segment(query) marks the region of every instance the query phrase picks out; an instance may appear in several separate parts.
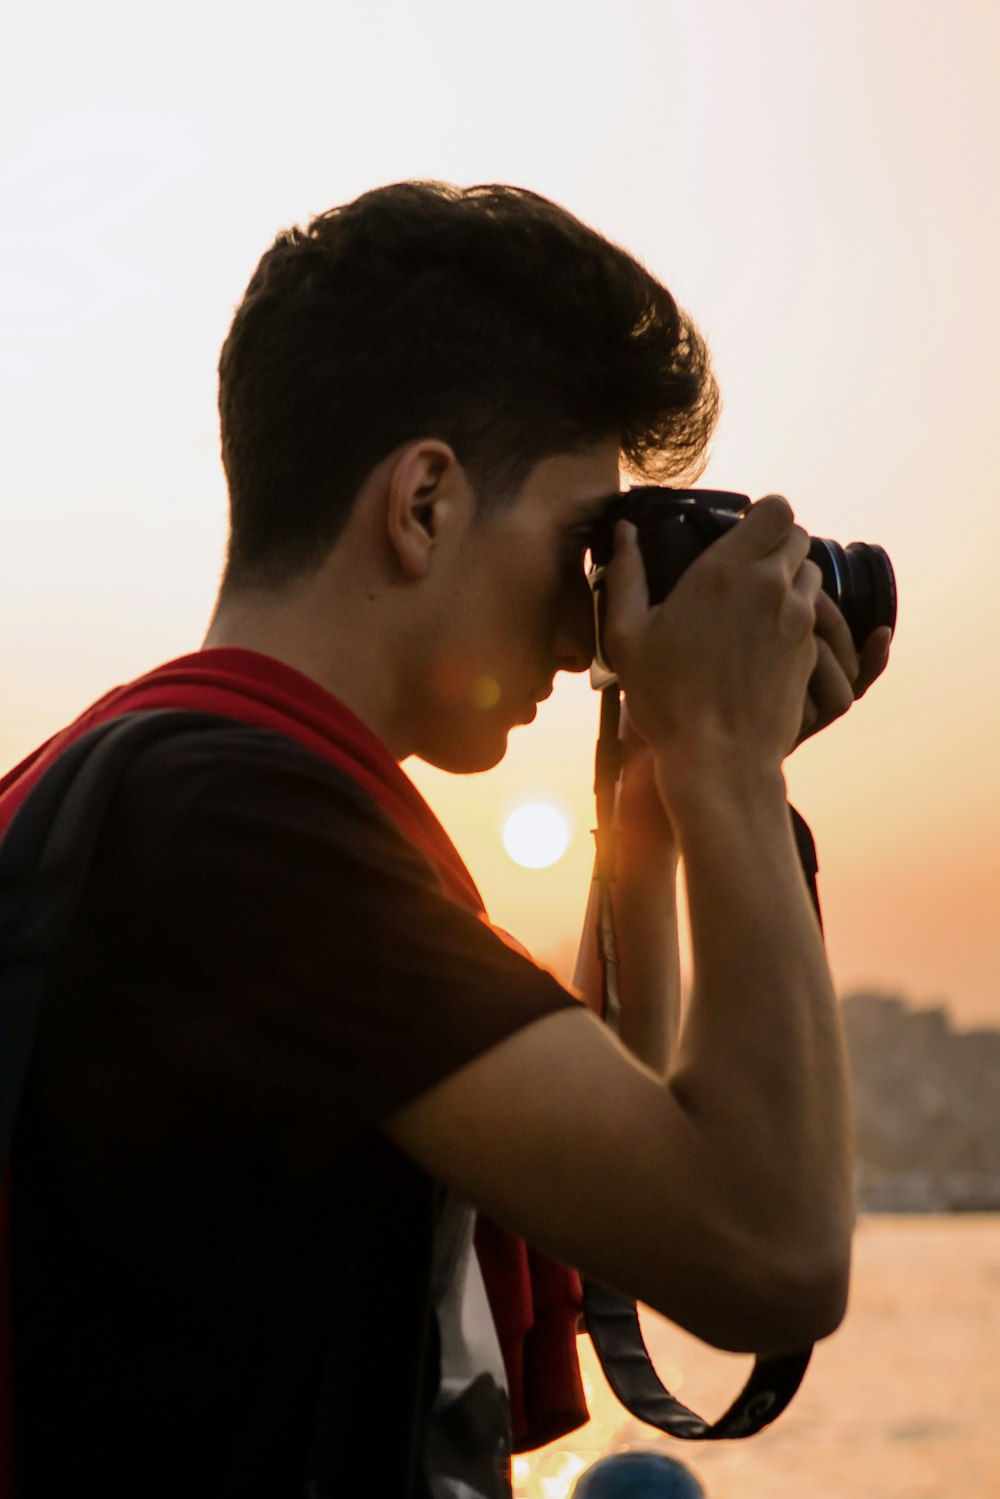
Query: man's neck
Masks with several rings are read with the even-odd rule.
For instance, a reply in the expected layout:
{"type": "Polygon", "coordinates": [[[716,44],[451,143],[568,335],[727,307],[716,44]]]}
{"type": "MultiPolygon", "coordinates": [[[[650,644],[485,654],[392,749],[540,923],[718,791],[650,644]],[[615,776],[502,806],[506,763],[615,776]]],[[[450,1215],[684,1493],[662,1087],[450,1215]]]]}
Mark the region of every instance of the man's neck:
{"type": "Polygon", "coordinates": [[[251,591],[219,600],[201,648],[240,648],[264,654],[306,675],[346,705],[380,739],[398,760],[410,753],[396,708],[394,675],[384,647],[385,635],[373,618],[369,629],[355,615],[349,627],[331,617],[329,611],[317,608],[311,589],[275,594],[251,591]]]}

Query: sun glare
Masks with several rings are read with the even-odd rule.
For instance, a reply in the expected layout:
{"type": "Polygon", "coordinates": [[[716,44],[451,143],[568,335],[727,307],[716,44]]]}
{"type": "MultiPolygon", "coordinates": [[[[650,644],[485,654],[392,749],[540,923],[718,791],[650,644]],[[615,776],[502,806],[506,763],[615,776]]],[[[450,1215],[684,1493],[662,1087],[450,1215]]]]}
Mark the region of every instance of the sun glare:
{"type": "Polygon", "coordinates": [[[509,814],[504,824],[502,835],[504,847],[512,860],[526,868],[540,869],[552,865],[563,856],[569,844],[570,828],[566,815],[550,803],[536,801],[522,804],[509,814]]]}

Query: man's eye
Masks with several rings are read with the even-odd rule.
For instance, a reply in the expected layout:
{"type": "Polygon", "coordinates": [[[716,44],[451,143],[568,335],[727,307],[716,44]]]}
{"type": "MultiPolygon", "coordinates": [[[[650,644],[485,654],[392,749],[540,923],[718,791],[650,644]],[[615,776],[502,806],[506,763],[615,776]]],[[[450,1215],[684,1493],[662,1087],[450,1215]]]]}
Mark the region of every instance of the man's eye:
{"type": "Polygon", "coordinates": [[[568,540],[568,548],[583,565],[587,564],[592,538],[592,527],[578,529],[570,533],[568,540]]]}

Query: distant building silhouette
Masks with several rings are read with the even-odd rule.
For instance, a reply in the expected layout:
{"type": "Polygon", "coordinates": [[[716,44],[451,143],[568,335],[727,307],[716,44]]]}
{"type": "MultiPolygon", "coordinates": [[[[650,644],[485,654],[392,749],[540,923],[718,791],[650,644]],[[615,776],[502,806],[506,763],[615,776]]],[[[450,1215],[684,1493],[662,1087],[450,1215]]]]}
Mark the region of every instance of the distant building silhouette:
{"type": "Polygon", "coordinates": [[[853,1078],[857,1145],[856,1185],[859,1207],[868,1211],[923,1212],[1000,1211],[1000,1030],[953,1031],[945,1005],[913,1010],[902,996],[860,990],[845,997],[842,1006],[853,1078]]]}

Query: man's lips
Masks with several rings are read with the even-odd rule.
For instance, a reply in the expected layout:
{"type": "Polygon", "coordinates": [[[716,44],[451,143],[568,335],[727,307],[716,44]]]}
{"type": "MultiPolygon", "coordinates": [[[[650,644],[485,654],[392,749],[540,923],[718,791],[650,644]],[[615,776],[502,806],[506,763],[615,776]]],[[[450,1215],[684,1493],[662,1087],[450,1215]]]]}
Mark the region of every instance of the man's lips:
{"type": "Polygon", "coordinates": [[[533,721],[536,716],[538,705],[550,697],[553,689],[553,685],[551,682],[547,687],[538,692],[531,695],[528,700],[529,706],[529,716],[524,721],[529,723],[533,721]]]}

